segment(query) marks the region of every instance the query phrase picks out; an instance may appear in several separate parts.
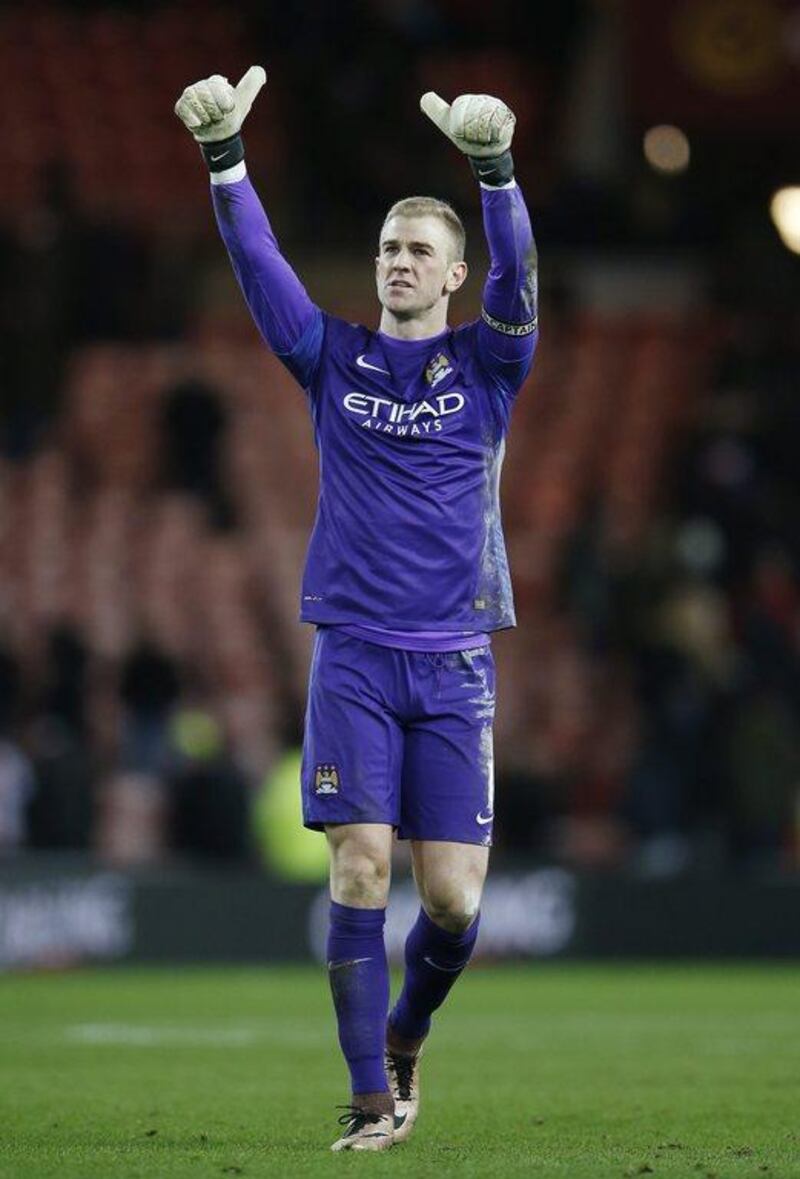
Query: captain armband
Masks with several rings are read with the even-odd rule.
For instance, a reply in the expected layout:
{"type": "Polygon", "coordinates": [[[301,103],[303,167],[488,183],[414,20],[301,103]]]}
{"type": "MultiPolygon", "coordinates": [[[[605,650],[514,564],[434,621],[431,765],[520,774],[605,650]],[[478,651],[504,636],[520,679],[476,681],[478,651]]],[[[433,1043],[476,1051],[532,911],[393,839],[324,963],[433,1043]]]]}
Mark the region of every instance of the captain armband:
{"type": "Polygon", "coordinates": [[[524,337],[532,334],[538,329],[538,316],[524,323],[509,323],[495,318],[484,307],[481,311],[482,320],[492,329],[504,335],[515,337],[524,337]]]}

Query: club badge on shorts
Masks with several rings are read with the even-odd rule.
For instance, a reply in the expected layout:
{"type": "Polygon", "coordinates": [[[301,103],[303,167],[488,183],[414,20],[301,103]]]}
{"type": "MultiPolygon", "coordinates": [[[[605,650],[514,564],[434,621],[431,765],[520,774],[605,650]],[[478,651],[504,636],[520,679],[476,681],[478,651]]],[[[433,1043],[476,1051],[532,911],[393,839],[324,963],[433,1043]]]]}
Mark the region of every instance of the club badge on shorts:
{"type": "Polygon", "coordinates": [[[440,353],[430,361],[425,370],[425,377],[426,381],[431,388],[435,387],[438,383],[453,371],[452,365],[447,357],[444,353],[440,353]]]}
{"type": "Polygon", "coordinates": [[[336,795],[339,791],[339,775],[337,767],[332,764],[318,764],[315,769],[314,786],[316,795],[336,795]]]}

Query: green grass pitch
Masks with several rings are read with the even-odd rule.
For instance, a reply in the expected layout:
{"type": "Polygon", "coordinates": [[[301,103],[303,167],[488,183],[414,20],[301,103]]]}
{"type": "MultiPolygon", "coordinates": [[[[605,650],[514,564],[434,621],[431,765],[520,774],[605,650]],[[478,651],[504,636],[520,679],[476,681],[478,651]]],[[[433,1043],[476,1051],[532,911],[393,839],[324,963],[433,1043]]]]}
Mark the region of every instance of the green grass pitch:
{"type": "Polygon", "coordinates": [[[573,966],[472,968],[437,1019],[423,1069],[423,1107],[413,1140],[382,1155],[332,1155],[327,1150],[336,1133],[334,1104],[348,1099],[323,972],[312,969],[127,970],[7,977],[0,984],[0,1175],[5,1179],[184,1179],[374,1175],[599,1179],[646,1175],[715,1179],[800,1177],[800,970],[794,966],[573,966]]]}

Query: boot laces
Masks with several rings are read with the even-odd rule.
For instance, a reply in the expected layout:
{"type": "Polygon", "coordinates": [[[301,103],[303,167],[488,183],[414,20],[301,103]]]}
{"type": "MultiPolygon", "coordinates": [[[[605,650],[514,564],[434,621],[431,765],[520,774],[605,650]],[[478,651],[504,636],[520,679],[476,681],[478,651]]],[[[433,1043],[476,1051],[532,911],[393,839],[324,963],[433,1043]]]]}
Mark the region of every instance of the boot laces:
{"type": "Polygon", "coordinates": [[[348,1111],[338,1117],[338,1124],[349,1126],[349,1133],[356,1133],[368,1124],[377,1124],[382,1119],[383,1114],[368,1111],[359,1106],[347,1105],[339,1105],[335,1108],[348,1111]]]}
{"type": "Polygon", "coordinates": [[[411,1087],[415,1062],[415,1057],[411,1056],[389,1054],[391,1065],[397,1080],[398,1095],[401,1100],[410,1100],[411,1094],[411,1087]]]}

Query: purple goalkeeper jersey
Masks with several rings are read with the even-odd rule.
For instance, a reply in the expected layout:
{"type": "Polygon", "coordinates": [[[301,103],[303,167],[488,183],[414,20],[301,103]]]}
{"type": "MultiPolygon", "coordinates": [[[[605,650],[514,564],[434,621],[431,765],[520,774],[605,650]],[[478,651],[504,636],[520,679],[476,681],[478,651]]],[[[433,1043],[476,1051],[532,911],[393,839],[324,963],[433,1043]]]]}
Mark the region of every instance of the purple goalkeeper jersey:
{"type": "Polygon", "coordinates": [[[485,228],[492,258],[480,319],[424,340],[399,340],[321,311],[311,300],[279,250],[262,205],[247,177],[226,181],[224,173],[211,184],[216,214],[234,269],[259,331],[307,393],[320,461],[319,501],[302,583],[301,619],[317,624],[370,626],[400,631],[487,632],[515,625],[513,599],[501,523],[498,485],[513,400],[530,369],[536,342],[536,255],[527,211],[519,187],[481,188],[485,228]]]}

